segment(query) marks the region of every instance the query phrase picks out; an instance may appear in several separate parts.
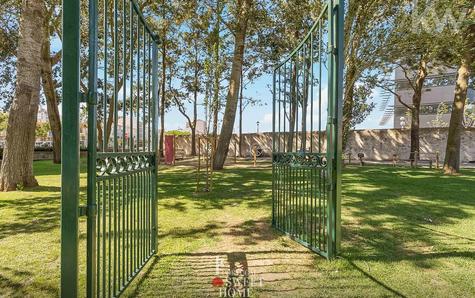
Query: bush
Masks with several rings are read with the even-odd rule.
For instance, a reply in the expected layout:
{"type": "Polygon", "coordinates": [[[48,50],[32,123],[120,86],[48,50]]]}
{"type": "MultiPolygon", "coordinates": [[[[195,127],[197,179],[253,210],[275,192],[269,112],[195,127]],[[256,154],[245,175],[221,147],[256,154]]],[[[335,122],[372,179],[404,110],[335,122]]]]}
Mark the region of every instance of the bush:
{"type": "Polygon", "coordinates": [[[165,135],[171,135],[180,136],[184,136],[191,135],[191,133],[187,131],[176,130],[173,130],[165,132],[165,135]]]}

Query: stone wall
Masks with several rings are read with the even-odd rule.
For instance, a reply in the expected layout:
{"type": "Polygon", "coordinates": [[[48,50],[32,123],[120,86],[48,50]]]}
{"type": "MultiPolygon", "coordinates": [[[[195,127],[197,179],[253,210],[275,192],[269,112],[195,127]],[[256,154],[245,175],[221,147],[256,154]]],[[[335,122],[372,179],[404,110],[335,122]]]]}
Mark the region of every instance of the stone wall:
{"type": "MultiPolygon", "coordinates": [[[[390,129],[388,130],[358,130],[353,132],[349,140],[347,152],[351,150],[352,155],[355,156],[362,151],[369,160],[391,160],[393,155],[396,154],[402,159],[408,159],[410,152],[410,129],[390,129]]],[[[435,155],[438,151],[441,161],[444,161],[447,138],[448,128],[422,128],[420,131],[420,145],[421,159],[434,159],[435,155]]],[[[464,131],[461,142],[461,162],[475,161],[475,129],[469,129],[464,131]]]]}
{"type": "MultiPolygon", "coordinates": [[[[402,159],[408,159],[410,150],[410,130],[406,129],[381,129],[377,130],[356,130],[351,133],[347,149],[344,154],[351,152],[354,159],[358,153],[364,153],[365,159],[379,161],[393,159],[393,154],[397,154],[402,159]]],[[[445,149],[447,138],[447,128],[422,128],[420,131],[421,155],[421,159],[434,159],[436,152],[439,152],[440,160],[443,161],[445,153],[445,149]]],[[[263,133],[259,134],[243,134],[243,140],[242,151],[244,156],[251,156],[251,148],[255,143],[263,149],[264,155],[269,156],[272,150],[272,133],[263,133]]],[[[462,162],[475,161],[475,128],[465,130],[462,136],[461,158],[462,162]]],[[[188,136],[178,136],[176,142],[177,148],[184,150],[186,155],[191,155],[191,138],[188,136]]],[[[238,135],[233,135],[228,156],[234,156],[235,150],[238,146],[238,135]]],[[[318,142],[318,134],[314,134],[313,148],[315,149],[318,142]]],[[[326,138],[323,134],[322,141],[326,138]]],[[[202,140],[203,145],[206,141],[202,140]]]]}

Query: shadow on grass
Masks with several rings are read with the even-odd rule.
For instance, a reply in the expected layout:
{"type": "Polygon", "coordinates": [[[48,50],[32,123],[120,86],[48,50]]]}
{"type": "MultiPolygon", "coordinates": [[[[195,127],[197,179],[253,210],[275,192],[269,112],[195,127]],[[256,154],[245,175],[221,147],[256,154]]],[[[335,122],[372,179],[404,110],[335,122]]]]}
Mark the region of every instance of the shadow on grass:
{"type": "MultiPolygon", "coordinates": [[[[343,254],[352,260],[392,262],[408,260],[418,267],[429,268],[435,267],[439,258],[459,257],[475,259],[475,253],[469,249],[475,243],[473,238],[438,230],[447,229],[465,219],[471,217],[475,206],[475,173],[468,171],[464,177],[448,177],[434,171],[426,170],[401,169],[388,167],[350,168],[343,177],[343,199],[342,230],[344,242],[343,254]]],[[[459,233],[472,233],[468,229],[459,233]]]]}
{"type": "Polygon", "coordinates": [[[398,297],[407,297],[396,290],[392,288],[388,285],[376,278],[375,277],[364,270],[360,268],[360,267],[350,260],[348,260],[349,264],[355,269],[373,282],[378,285],[385,289],[394,295],[398,297]]]}
{"type": "Polygon", "coordinates": [[[218,277],[226,281],[231,274],[235,276],[236,268],[242,269],[243,278],[248,279],[248,288],[252,296],[256,294],[263,294],[272,295],[285,293],[289,297],[309,297],[319,293],[335,293],[342,288],[352,293],[361,293],[370,288],[388,292],[400,297],[404,296],[350,262],[349,266],[354,269],[343,276],[334,276],[334,269],[322,264],[328,261],[316,257],[312,262],[312,254],[305,251],[299,251],[279,249],[245,250],[220,252],[214,251],[164,254],[157,256],[135,287],[132,296],[140,295],[148,296],[154,293],[154,289],[160,288],[160,294],[169,297],[180,295],[181,297],[214,296],[219,295],[219,290],[211,285],[213,278],[218,277]],[[328,281],[332,279],[341,279],[338,287],[328,281]],[[321,265],[313,265],[314,262],[321,265]],[[327,292],[322,292],[323,288],[327,292]]]}
{"type": "Polygon", "coordinates": [[[53,229],[58,228],[60,223],[60,198],[54,195],[47,197],[29,197],[20,199],[8,200],[4,200],[0,201],[0,206],[3,210],[10,209],[8,212],[13,212],[16,220],[5,223],[6,222],[0,224],[0,239],[10,236],[21,234],[32,234],[50,231],[53,229]]]}
{"type": "Polygon", "coordinates": [[[244,247],[261,243],[264,241],[272,241],[283,235],[276,230],[273,229],[270,224],[270,217],[257,220],[250,220],[232,225],[228,225],[228,223],[224,222],[211,221],[201,227],[190,228],[186,229],[180,228],[176,228],[164,233],[159,233],[158,239],[172,238],[170,239],[180,239],[184,238],[193,241],[206,238],[223,237],[233,240],[233,244],[235,245],[244,247]]]}
{"type": "MultiPolygon", "coordinates": [[[[231,168],[224,171],[215,172],[213,177],[213,188],[212,192],[204,192],[196,193],[196,174],[195,170],[189,167],[179,167],[171,170],[163,171],[159,173],[158,185],[159,189],[159,198],[184,198],[195,203],[195,208],[205,210],[216,209],[220,209],[237,204],[246,204],[250,208],[271,208],[271,198],[272,174],[270,170],[266,169],[239,169],[231,168]]],[[[187,210],[183,203],[177,202],[164,202],[162,206],[168,209],[172,209],[181,212],[186,212],[187,210]]],[[[203,177],[201,186],[204,186],[203,177]]]]}
{"type": "MultiPolygon", "coordinates": [[[[343,195],[342,200],[343,208],[342,223],[345,251],[352,255],[379,257],[383,259],[394,259],[394,255],[414,255],[422,252],[423,248],[413,246],[412,242],[416,241],[428,247],[437,244],[444,237],[451,237],[453,247],[464,246],[474,239],[452,235],[443,235],[435,230],[437,226],[450,225],[472,215],[466,210],[475,206],[475,173],[471,171],[465,172],[465,176],[457,177],[448,177],[434,171],[422,169],[406,169],[387,167],[374,167],[356,168],[346,168],[343,178],[343,195]]],[[[159,182],[160,191],[164,197],[177,197],[191,201],[197,208],[205,210],[218,209],[243,203],[249,208],[268,208],[270,213],[271,201],[271,182],[272,174],[270,169],[230,169],[215,174],[214,190],[210,193],[194,194],[195,186],[195,172],[189,168],[175,168],[170,171],[161,172],[159,182]]],[[[186,213],[188,207],[181,201],[167,202],[163,206],[168,209],[186,213]]],[[[249,229],[243,224],[236,236],[250,235],[256,228],[252,223],[249,229]]],[[[260,239],[253,237],[245,243],[256,244],[260,239]]],[[[212,229],[217,227],[208,226],[212,229]]]]}
{"type": "MultiPolygon", "coordinates": [[[[24,281],[33,279],[35,277],[31,272],[2,266],[0,269],[0,288],[7,292],[1,293],[7,297],[26,297],[31,296],[31,292],[25,292],[24,286],[25,286],[24,281]],[[22,282],[15,281],[17,280],[22,281],[22,282]]],[[[48,293],[48,296],[56,297],[59,296],[59,289],[41,284],[33,281],[30,285],[34,292],[48,293]]]]}
{"type": "MultiPolygon", "coordinates": [[[[167,297],[175,297],[178,295],[185,295],[182,297],[190,297],[185,292],[193,293],[194,297],[209,296],[214,297],[220,290],[212,287],[212,278],[219,277],[226,281],[231,274],[235,277],[241,273],[243,278],[249,279],[247,283],[248,286],[254,286],[260,282],[257,280],[249,280],[252,278],[260,278],[255,274],[259,272],[272,275],[275,280],[281,281],[289,278],[286,272],[282,272],[274,267],[279,265],[284,266],[291,264],[293,268],[293,272],[309,272],[313,269],[303,264],[293,264],[294,259],[305,253],[280,250],[213,252],[179,253],[164,254],[157,256],[144,273],[143,276],[137,284],[131,296],[142,295],[146,296],[152,294],[154,289],[155,281],[160,282],[160,295],[167,297]],[[169,267],[164,275],[161,274],[157,276],[157,272],[163,269],[164,263],[169,267]],[[179,288],[174,287],[179,284],[179,288]]],[[[290,280],[296,282],[299,280],[290,278],[290,280]]],[[[231,287],[228,283],[227,288],[231,287]]]]}
{"type": "MultiPolygon", "coordinates": [[[[396,262],[407,261],[420,268],[435,268],[442,259],[459,258],[475,260],[475,253],[472,248],[475,241],[469,229],[458,233],[446,232],[462,220],[473,217],[473,212],[475,205],[475,171],[465,171],[463,176],[449,177],[433,170],[384,167],[367,167],[361,168],[349,167],[344,170],[342,205],[343,258],[356,270],[376,284],[397,296],[404,296],[389,283],[385,283],[359,266],[359,262],[371,261],[390,265],[396,262]]],[[[193,206],[203,210],[220,209],[238,204],[245,204],[249,208],[267,208],[270,213],[271,201],[271,182],[272,174],[270,169],[231,169],[217,173],[213,193],[193,194],[196,186],[194,171],[188,168],[162,172],[159,184],[162,196],[184,199],[193,202],[193,206]]],[[[276,233],[258,232],[270,227],[251,220],[237,227],[228,227],[225,235],[233,237],[238,237],[242,246],[255,245],[275,238],[276,233]]],[[[176,231],[176,238],[185,233],[187,237],[198,238],[205,234],[211,237],[218,235],[222,225],[209,224],[202,230],[176,231]]],[[[181,200],[173,203],[167,202],[163,207],[186,213],[188,207],[181,200]]],[[[173,231],[168,237],[173,237],[173,231]]]]}
{"type": "MultiPolygon", "coordinates": [[[[382,167],[369,167],[361,168],[347,167],[343,176],[342,218],[343,240],[343,260],[350,264],[352,268],[375,286],[383,288],[394,295],[403,296],[390,282],[385,282],[361,266],[361,262],[372,262],[383,263],[388,267],[399,261],[408,261],[420,268],[433,268],[441,259],[454,258],[475,259],[473,231],[465,230],[456,233],[449,231],[451,227],[463,220],[472,217],[475,205],[475,172],[469,171],[458,177],[447,177],[433,171],[382,167]]],[[[159,178],[159,203],[162,208],[185,214],[192,208],[198,209],[200,214],[212,209],[221,210],[229,206],[244,205],[248,210],[261,209],[271,211],[271,169],[233,168],[215,173],[214,192],[195,194],[195,173],[192,169],[183,167],[161,171],[159,178]]],[[[275,240],[282,235],[270,227],[270,218],[248,220],[243,223],[229,225],[225,222],[211,221],[202,226],[188,229],[170,229],[159,238],[185,238],[190,239],[211,238],[223,235],[236,240],[235,253],[240,253],[239,258],[249,263],[250,268],[268,267],[270,274],[276,274],[275,280],[289,280],[297,284],[296,288],[317,290],[317,286],[300,285],[305,278],[301,276],[294,278],[280,275],[286,270],[312,272],[316,267],[302,264],[292,264],[302,252],[282,250],[269,250],[264,262],[252,263],[255,257],[267,252],[247,248],[275,240]],[[287,259],[291,264],[283,270],[273,268],[287,259]]],[[[59,227],[60,199],[58,194],[40,197],[42,192],[59,192],[59,187],[49,186],[28,189],[34,196],[10,200],[0,200],[0,209],[14,213],[15,221],[0,225],[0,239],[18,234],[47,232],[59,227]]],[[[138,283],[138,289],[150,283],[145,277],[152,279],[164,259],[172,259],[170,267],[179,273],[176,277],[179,283],[183,278],[191,288],[195,282],[190,276],[195,270],[204,275],[197,286],[207,292],[217,256],[227,257],[227,252],[191,253],[174,253],[155,258],[138,283]]],[[[0,288],[17,288],[20,295],[23,284],[16,281],[35,277],[24,275],[29,273],[0,267],[0,288]]],[[[59,168],[49,169],[45,163],[36,169],[42,175],[57,175],[59,168]]],[[[361,279],[349,286],[358,287],[368,286],[361,279]]],[[[319,269],[321,273],[331,275],[332,269],[319,269]]],[[[168,288],[163,291],[174,296],[173,288],[168,288]]],[[[295,289],[278,289],[283,292],[291,292],[295,289]]],[[[271,292],[275,289],[267,288],[262,291],[271,292]]],[[[56,290],[51,288],[51,294],[57,295],[56,290]]]]}

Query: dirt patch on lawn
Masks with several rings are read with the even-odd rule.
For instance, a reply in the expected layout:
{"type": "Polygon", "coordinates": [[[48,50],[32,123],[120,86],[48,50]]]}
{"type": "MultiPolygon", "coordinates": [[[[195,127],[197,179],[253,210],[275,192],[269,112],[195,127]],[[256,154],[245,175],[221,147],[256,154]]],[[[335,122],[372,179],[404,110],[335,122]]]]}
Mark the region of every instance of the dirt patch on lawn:
{"type": "Polygon", "coordinates": [[[288,296],[310,296],[313,289],[303,289],[298,286],[302,279],[316,279],[320,274],[315,267],[316,261],[322,258],[273,229],[268,219],[255,220],[240,221],[232,220],[227,222],[220,231],[220,241],[211,248],[207,247],[183,257],[180,262],[184,266],[189,266],[192,270],[192,275],[195,280],[194,285],[200,285],[197,292],[220,295],[220,291],[228,294],[234,291],[252,297],[273,297],[277,295],[288,296]],[[217,277],[225,283],[221,286],[213,287],[212,283],[217,277]]]}

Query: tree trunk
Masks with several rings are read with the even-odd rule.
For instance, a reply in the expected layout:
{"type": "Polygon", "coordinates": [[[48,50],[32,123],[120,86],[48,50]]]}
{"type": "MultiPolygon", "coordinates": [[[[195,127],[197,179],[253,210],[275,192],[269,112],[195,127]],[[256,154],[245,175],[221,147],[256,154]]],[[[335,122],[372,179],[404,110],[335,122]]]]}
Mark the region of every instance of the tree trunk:
{"type": "Polygon", "coordinates": [[[463,129],[463,121],[465,105],[467,95],[470,73],[469,60],[464,58],[458,71],[458,75],[456,84],[454,100],[450,121],[447,142],[444,166],[444,170],[445,174],[455,174],[460,172],[460,158],[461,136],[463,129]]]}
{"type": "Polygon", "coordinates": [[[235,120],[238,98],[240,87],[240,77],[242,69],[244,52],[247,27],[249,16],[249,12],[252,0],[243,0],[241,4],[240,11],[237,19],[239,19],[235,34],[235,44],[230,81],[229,88],[226,100],[226,105],[219,140],[214,158],[213,169],[218,170],[223,168],[225,160],[227,156],[232,135],[235,120]]]}
{"type": "Polygon", "coordinates": [[[220,0],[216,0],[216,4],[217,18],[213,34],[215,41],[214,45],[213,58],[215,66],[214,76],[213,91],[213,102],[211,106],[213,113],[213,127],[212,134],[211,151],[212,151],[211,155],[212,163],[211,167],[214,168],[215,157],[217,148],[218,130],[218,119],[220,107],[220,101],[219,96],[220,88],[221,70],[219,58],[220,50],[220,33],[221,11],[220,0]]]}
{"type": "Polygon", "coordinates": [[[43,30],[42,61],[42,67],[41,72],[43,91],[45,95],[47,108],[48,117],[53,138],[53,162],[57,164],[61,163],[61,121],[58,106],[58,96],[56,92],[56,85],[53,78],[52,69],[53,65],[50,53],[50,43],[49,24],[46,20],[43,30]]]}
{"type": "Polygon", "coordinates": [[[342,130],[343,134],[343,150],[345,150],[348,141],[349,133],[351,129],[351,122],[353,118],[354,95],[354,91],[356,74],[356,67],[354,63],[349,63],[348,68],[345,79],[344,101],[343,108],[342,130]]]}
{"type": "Polygon", "coordinates": [[[241,71],[241,79],[240,90],[239,109],[239,145],[238,143],[239,149],[239,157],[243,158],[242,149],[243,138],[242,133],[242,127],[243,121],[242,123],[243,117],[243,78],[242,69],[241,71]]]}
{"type": "Polygon", "coordinates": [[[194,91],[193,114],[193,119],[190,124],[191,134],[191,154],[192,156],[196,156],[196,134],[197,114],[197,90],[194,91]]]}
{"type": "Polygon", "coordinates": [[[193,116],[192,125],[190,126],[192,135],[191,154],[192,156],[196,156],[196,132],[197,116],[198,110],[197,112],[198,94],[199,67],[198,62],[198,50],[196,44],[195,45],[195,61],[194,82],[194,88],[193,93],[194,91],[193,102],[193,116]]]}
{"type": "Polygon", "coordinates": [[[17,78],[15,96],[9,114],[5,146],[3,154],[3,160],[0,173],[0,190],[6,191],[15,190],[19,184],[27,187],[38,185],[33,173],[33,159],[35,140],[35,132],[39,102],[41,71],[41,66],[42,34],[37,34],[38,28],[42,28],[44,19],[45,11],[44,2],[40,0],[23,0],[20,19],[20,30],[17,53],[17,78]]]}
{"type": "MultiPolygon", "coordinates": [[[[96,124],[97,130],[98,148],[102,148],[103,146],[103,134],[102,125],[101,121],[97,121],[96,124]]],[[[131,137],[132,136],[129,136],[129,140],[131,137]]]]}
{"type": "Polygon", "coordinates": [[[308,105],[309,83],[309,78],[311,63],[310,64],[310,59],[306,59],[304,60],[305,68],[305,72],[306,74],[304,78],[303,85],[304,86],[302,102],[302,109],[301,128],[302,132],[301,141],[301,145],[300,149],[303,153],[307,151],[307,109],[308,105]]]}
{"type": "Polygon", "coordinates": [[[191,144],[192,142],[191,154],[192,156],[196,156],[196,126],[194,127],[190,127],[191,131],[191,144]]]}
{"type": "Polygon", "coordinates": [[[411,119],[411,147],[410,153],[409,160],[414,161],[419,160],[420,156],[420,142],[419,138],[420,122],[420,109],[422,97],[422,91],[427,74],[427,66],[425,61],[422,59],[419,65],[418,75],[416,81],[414,85],[414,93],[412,98],[411,119]]]}
{"type": "Polygon", "coordinates": [[[420,146],[419,138],[420,122],[420,103],[416,105],[414,101],[413,102],[413,106],[411,110],[411,117],[410,140],[411,140],[410,147],[410,153],[409,160],[412,162],[419,160],[420,154],[419,156],[420,146]]]}
{"type": "MultiPolygon", "coordinates": [[[[106,95],[106,99],[108,103],[106,106],[107,110],[107,116],[106,127],[104,135],[104,139],[106,143],[105,150],[108,151],[109,149],[109,143],[112,132],[112,126],[114,122],[115,108],[114,103],[113,105],[113,100],[107,96],[106,95]]],[[[139,140],[140,135],[137,135],[137,140],[139,140]]],[[[113,140],[112,143],[114,142],[113,140]]]]}
{"type": "MultiPolygon", "coordinates": [[[[465,106],[468,90],[469,81],[474,62],[475,62],[475,49],[473,45],[475,42],[475,23],[467,27],[465,37],[466,44],[464,50],[464,54],[458,72],[453,106],[449,126],[444,164],[444,173],[452,175],[460,172],[460,160],[461,136],[463,129],[463,125],[465,106]]],[[[469,18],[474,16],[475,10],[472,9],[468,11],[469,18]]]]}
{"type": "Polygon", "coordinates": [[[293,152],[293,148],[294,134],[295,126],[298,101],[297,98],[297,72],[295,63],[293,63],[294,65],[292,69],[291,87],[290,102],[291,105],[290,110],[289,129],[289,133],[287,143],[287,152],[293,152]]]}
{"type": "Polygon", "coordinates": [[[218,14],[214,31],[214,36],[215,40],[213,56],[215,67],[214,83],[213,92],[213,102],[212,106],[213,114],[212,149],[214,153],[216,150],[217,138],[218,122],[218,118],[220,106],[219,98],[220,86],[220,80],[221,74],[219,64],[220,39],[219,32],[220,34],[220,1],[218,0],[216,3],[216,9],[218,14]]]}

